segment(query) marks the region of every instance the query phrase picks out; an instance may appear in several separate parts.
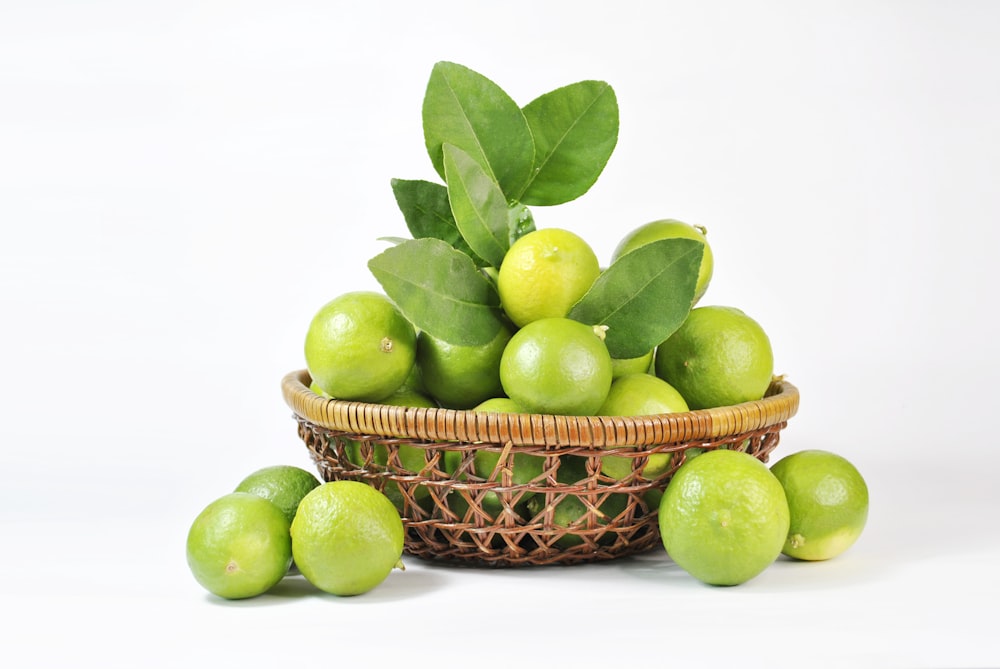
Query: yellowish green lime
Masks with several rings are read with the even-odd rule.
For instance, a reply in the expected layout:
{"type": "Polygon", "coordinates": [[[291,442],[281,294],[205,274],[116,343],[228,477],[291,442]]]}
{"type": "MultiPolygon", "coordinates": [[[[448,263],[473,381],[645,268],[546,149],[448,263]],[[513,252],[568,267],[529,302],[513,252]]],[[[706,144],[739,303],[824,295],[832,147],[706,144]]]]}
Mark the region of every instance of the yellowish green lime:
{"type": "Polygon", "coordinates": [[[705,306],[693,309],[680,327],[657,348],[655,355],[655,373],[680,392],[691,409],[702,409],[732,405],[762,398],[770,384],[773,373],[773,354],[769,338],[761,326],[739,309],[720,306],[705,306]]]}
{"type": "Polygon", "coordinates": [[[702,227],[693,226],[675,219],[664,219],[645,224],[633,230],[621,240],[612,255],[612,262],[623,255],[645,244],[662,239],[675,238],[683,238],[696,240],[704,243],[704,249],[697,279],[693,304],[698,302],[703,296],[707,290],[713,274],[714,259],[711,247],[706,236],[706,230],[702,227]]]}
{"type": "Polygon", "coordinates": [[[782,553],[797,559],[814,561],[830,559],[842,553],[855,543],[866,525],[869,507],[869,494],[866,482],[855,466],[844,457],[828,451],[814,449],[797,452],[786,456],[771,466],[771,471],[783,486],[790,510],[790,527],[782,553]]]}
{"type": "Polygon", "coordinates": [[[225,599],[242,599],[260,595],[268,591],[285,576],[291,564],[292,554],[289,522],[283,511],[266,499],[247,492],[233,492],[218,498],[203,509],[191,524],[186,543],[187,563],[197,582],[210,592],[225,599]]]}
{"type": "Polygon", "coordinates": [[[590,288],[600,273],[600,266],[594,250],[581,237],[567,230],[556,228],[545,228],[530,232],[513,243],[505,255],[498,274],[497,286],[503,310],[517,326],[522,327],[533,321],[545,318],[566,316],[572,307],[590,288]]]}
{"type": "Polygon", "coordinates": [[[658,521],[663,545],[676,564],[697,579],[712,585],[737,585],[752,579],[774,562],[781,552],[789,529],[789,508],[780,482],[761,461],[744,452],[732,450],[712,450],[685,462],[673,476],[660,501],[658,521]]]}
{"type": "Polygon", "coordinates": [[[366,593],[382,583],[394,568],[403,568],[401,559],[404,542],[404,527],[398,511],[385,495],[367,484],[356,481],[341,480],[323,483],[304,497],[290,529],[294,562],[304,577],[319,589],[335,595],[348,596],[366,593]]]}
{"type": "Polygon", "coordinates": [[[305,357],[308,370],[315,384],[327,394],[337,399],[376,402],[383,399],[401,386],[408,378],[415,361],[416,331],[395,305],[384,295],[366,290],[341,294],[323,306],[312,319],[305,339],[305,357]]]}

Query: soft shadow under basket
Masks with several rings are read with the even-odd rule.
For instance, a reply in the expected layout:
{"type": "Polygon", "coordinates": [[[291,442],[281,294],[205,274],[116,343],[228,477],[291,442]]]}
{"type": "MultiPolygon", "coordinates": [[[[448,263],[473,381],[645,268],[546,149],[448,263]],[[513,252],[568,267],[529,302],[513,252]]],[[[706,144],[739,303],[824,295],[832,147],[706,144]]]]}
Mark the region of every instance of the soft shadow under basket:
{"type": "Polygon", "coordinates": [[[385,492],[399,508],[405,527],[405,552],[421,558],[484,566],[504,567],[595,562],[640,553],[660,544],[657,514],[659,500],[675,470],[686,460],[705,450],[723,448],[743,450],[765,462],[778,443],[780,434],[799,407],[798,388],[776,376],[762,400],[724,407],[680,413],[630,417],[508,414],[447,409],[402,407],[327,399],[312,392],[307,370],[288,373],[282,381],[283,396],[298,422],[298,431],[324,480],[359,480],[385,492]],[[494,466],[476,476],[476,454],[494,466]],[[614,457],[616,468],[605,465],[614,457]]]}

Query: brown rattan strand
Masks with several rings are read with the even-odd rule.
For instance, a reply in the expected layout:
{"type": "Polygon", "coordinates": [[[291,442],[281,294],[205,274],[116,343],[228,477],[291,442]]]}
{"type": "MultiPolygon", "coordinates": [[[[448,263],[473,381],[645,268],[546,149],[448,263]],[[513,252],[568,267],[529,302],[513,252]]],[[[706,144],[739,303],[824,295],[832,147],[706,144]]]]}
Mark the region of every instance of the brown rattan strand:
{"type": "Polygon", "coordinates": [[[400,407],[323,398],[308,389],[311,380],[306,369],[288,373],[282,380],[282,390],[285,401],[295,414],[318,426],[341,432],[392,437],[410,437],[433,441],[450,441],[485,442],[551,446],[584,445],[607,448],[710,439],[724,435],[753,430],[787,421],[798,410],[799,396],[797,387],[780,377],[775,377],[764,399],[730,406],[679,413],[637,417],[571,416],[490,413],[438,408],[400,407]]]}

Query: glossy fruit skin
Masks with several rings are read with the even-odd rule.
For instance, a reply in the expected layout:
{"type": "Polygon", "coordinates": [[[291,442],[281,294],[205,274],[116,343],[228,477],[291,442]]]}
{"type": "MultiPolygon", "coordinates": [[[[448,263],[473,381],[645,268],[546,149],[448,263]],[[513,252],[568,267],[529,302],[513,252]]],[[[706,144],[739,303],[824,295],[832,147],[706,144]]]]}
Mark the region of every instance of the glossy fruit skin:
{"type": "Polygon", "coordinates": [[[399,513],[387,497],[369,485],[358,481],[341,480],[327,482],[312,491],[303,499],[291,528],[293,558],[303,576],[320,590],[339,596],[351,596],[366,593],[382,583],[392,570],[400,565],[404,539],[404,529],[399,513]]]}
{"type": "Polygon", "coordinates": [[[248,492],[233,492],[216,499],[202,510],[193,522],[189,530],[186,543],[187,562],[194,577],[209,592],[226,599],[241,599],[258,596],[266,592],[283,578],[291,565],[292,554],[288,520],[283,512],[270,501],[248,492]]]}
{"type": "Polygon", "coordinates": [[[378,402],[399,388],[409,377],[415,361],[416,331],[395,305],[383,294],[367,291],[355,291],[340,295],[323,306],[310,322],[305,341],[305,357],[309,373],[316,385],[331,397],[344,400],[378,402]]]}
{"type": "Polygon", "coordinates": [[[601,272],[599,262],[593,250],[584,240],[574,233],[559,228],[542,228],[529,233],[515,241],[507,251],[497,275],[497,287],[503,310],[516,326],[522,327],[533,321],[545,318],[566,316],[572,307],[590,288],[601,272]]]}
{"type": "Polygon", "coordinates": [[[290,524],[293,519],[299,503],[308,492],[320,484],[315,475],[301,468],[288,465],[275,465],[257,470],[245,477],[235,488],[235,492],[248,492],[267,499],[281,509],[290,524]]]}
{"type": "Polygon", "coordinates": [[[700,241],[704,244],[704,249],[696,283],[695,294],[692,304],[698,303],[708,289],[714,270],[714,258],[711,247],[707,239],[704,229],[696,227],[674,219],[662,219],[645,224],[633,230],[621,240],[612,255],[612,262],[627,253],[647,243],[661,239],[674,238],[680,237],[700,241]]]}
{"type": "Polygon", "coordinates": [[[516,332],[505,349],[501,359],[500,372],[503,388],[507,396],[528,413],[572,415],[593,415],[603,403],[610,389],[613,374],[611,359],[604,342],[592,327],[566,318],[547,318],[530,323],[516,332]]]}
{"type": "Polygon", "coordinates": [[[713,449],[685,462],[674,475],[660,500],[658,521],[663,545],[674,562],[697,579],[712,585],[739,585],[757,576],[779,556],[789,528],[789,509],[781,484],[761,461],[741,451],[713,449]]]}
{"type": "Polygon", "coordinates": [[[869,493],[866,481],[854,465],[842,456],[825,450],[811,449],[789,454],[772,465],[771,470],[784,488],[789,505],[791,518],[788,536],[782,551],[786,555],[795,559],[813,561],[830,559],[839,555],[852,546],[860,536],[866,524],[869,510],[869,493]]]}
{"type": "MultiPolygon", "coordinates": [[[[614,379],[605,402],[598,411],[598,415],[613,416],[636,416],[683,412],[688,411],[687,404],[678,391],[661,379],[648,373],[633,373],[614,379]]],[[[625,478],[633,469],[633,458],[609,455],[602,458],[602,473],[618,480],[625,478]]],[[[671,453],[658,453],[649,456],[641,472],[643,478],[652,479],[667,471],[672,457],[671,453]]]]}
{"type": "Polygon", "coordinates": [[[500,380],[499,369],[502,353],[513,333],[510,327],[502,325],[495,338],[484,346],[457,346],[436,338],[421,330],[417,337],[416,362],[424,388],[442,407],[458,409],[470,408],[489,398],[502,394],[503,390],[500,380]]]}
{"type": "Polygon", "coordinates": [[[733,405],[762,398],[769,387],[773,374],[774,360],[770,340],[760,324],[738,309],[724,306],[705,306],[692,309],[683,324],[666,340],[657,347],[654,362],[656,375],[674,386],[685,399],[691,409],[702,409],[733,405]]]}

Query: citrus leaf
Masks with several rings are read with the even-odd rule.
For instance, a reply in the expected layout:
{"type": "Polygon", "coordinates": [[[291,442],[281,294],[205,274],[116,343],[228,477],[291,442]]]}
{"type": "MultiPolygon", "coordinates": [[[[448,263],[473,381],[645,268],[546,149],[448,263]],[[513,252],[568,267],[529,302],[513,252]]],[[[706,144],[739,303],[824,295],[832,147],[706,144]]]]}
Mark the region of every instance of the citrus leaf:
{"type": "Polygon", "coordinates": [[[647,353],[672,334],[684,321],[691,308],[704,245],[696,240],[681,238],[670,238],[650,242],[618,258],[598,278],[590,289],[570,310],[568,317],[588,324],[608,326],[605,342],[612,357],[621,359],[638,357],[647,353]]]}
{"type": "Polygon", "coordinates": [[[369,260],[368,267],[387,295],[399,308],[414,326],[439,339],[455,345],[482,345],[491,341],[497,334],[502,324],[498,295],[491,281],[481,273],[470,257],[441,240],[433,238],[412,239],[390,248],[369,260]]]}
{"type": "Polygon", "coordinates": [[[520,108],[498,85],[475,71],[455,63],[442,61],[435,64],[428,82],[422,108],[422,116],[425,144],[433,166],[441,177],[445,178],[443,146],[448,143],[457,146],[470,155],[499,185],[502,191],[512,199],[523,190],[531,176],[534,160],[534,144],[528,124],[520,108]]]}
{"type": "Polygon", "coordinates": [[[619,113],[616,95],[610,85],[604,82],[587,80],[575,83],[552,91],[537,98],[524,107],[523,112],[534,139],[535,149],[535,168],[533,178],[519,199],[527,204],[538,205],[555,205],[575,199],[584,194],[594,184],[606,165],[617,143],[619,126],[619,113]]]}
{"type": "Polygon", "coordinates": [[[472,250],[492,266],[498,268],[509,246],[510,214],[506,199],[499,186],[468,153],[450,144],[445,144],[443,150],[447,190],[451,211],[459,232],[472,250]]]}
{"type": "Polygon", "coordinates": [[[510,206],[508,213],[508,235],[509,245],[511,245],[521,237],[536,229],[533,216],[529,208],[520,202],[516,202],[510,206]]]}
{"type": "Polygon", "coordinates": [[[477,257],[465,241],[456,224],[450,208],[447,189],[444,185],[422,180],[391,179],[391,184],[394,195],[409,230],[414,239],[430,237],[443,240],[458,250],[470,256],[480,265],[487,264],[477,257]]]}

